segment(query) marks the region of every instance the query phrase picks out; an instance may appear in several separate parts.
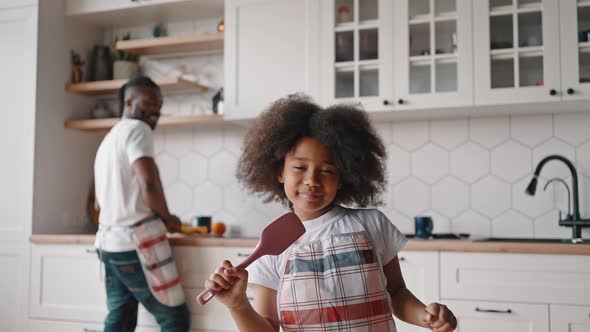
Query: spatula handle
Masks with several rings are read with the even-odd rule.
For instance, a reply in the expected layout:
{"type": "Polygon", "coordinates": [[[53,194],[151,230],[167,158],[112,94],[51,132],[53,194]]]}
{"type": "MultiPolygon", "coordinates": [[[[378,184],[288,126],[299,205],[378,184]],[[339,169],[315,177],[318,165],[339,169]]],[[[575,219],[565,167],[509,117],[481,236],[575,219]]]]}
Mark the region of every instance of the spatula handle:
{"type": "Polygon", "coordinates": [[[218,292],[214,290],[210,289],[207,288],[197,296],[197,301],[202,305],[206,304],[209,300],[213,298],[218,292]]]}

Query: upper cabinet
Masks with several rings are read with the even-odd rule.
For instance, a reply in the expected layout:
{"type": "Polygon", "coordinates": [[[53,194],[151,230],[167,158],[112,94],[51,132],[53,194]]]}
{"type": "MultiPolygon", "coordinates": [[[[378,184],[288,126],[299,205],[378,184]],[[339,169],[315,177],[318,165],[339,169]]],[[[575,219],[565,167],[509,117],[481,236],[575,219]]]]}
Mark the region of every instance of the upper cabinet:
{"type": "Polygon", "coordinates": [[[561,0],[559,9],[560,15],[560,26],[562,85],[562,94],[564,100],[571,100],[587,98],[590,94],[590,1],[586,0],[561,0]]]}
{"type": "Polygon", "coordinates": [[[476,89],[475,98],[476,104],[492,104],[560,101],[562,93],[559,62],[560,60],[559,27],[559,3],[554,0],[475,0],[473,14],[474,26],[474,41],[475,85],[476,89]]]}
{"type": "Polygon", "coordinates": [[[224,99],[225,117],[234,119],[255,117],[275,99],[297,92],[302,92],[314,97],[318,97],[319,81],[319,62],[318,29],[320,19],[319,14],[319,2],[314,0],[225,0],[225,79],[224,99]]]}
{"type": "Polygon", "coordinates": [[[322,2],[322,15],[324,19],[322,28],[323,74],[325,81],[323,93],[325,103],[359,101],[367,110],[400,110],[405,109],[469,105],[473,104],[472,81],[472,45],[471,2],[467,0],[410,0],[397,1],[375,0],[331,0],[322,2]]]}
{"type": "Polygon", "coordinates": [[[472,105],[473,101],[472,80],[473,67],[472,41],[471,0],[406,0],[402,1],[394,1],[394,16],[398,18],[394,23],[395,55],[394,78],[398,108],[414,108],[460,106],[472,105]]]}
{"type": "Polygon", "coordinates": [[[322,48],[322,75],[325,81],[322,85],[322,93],[324,101],[329,104],[336,102],[360,101],[366,109],[388,108],[393,98],[392,73],[392,57],[393,41],[391,37],[392,25],[392,17],[386,13],[392,13],[392,1],[380,0],[330,0],[322,2],[322,31],[320,36],[322,48]]]}

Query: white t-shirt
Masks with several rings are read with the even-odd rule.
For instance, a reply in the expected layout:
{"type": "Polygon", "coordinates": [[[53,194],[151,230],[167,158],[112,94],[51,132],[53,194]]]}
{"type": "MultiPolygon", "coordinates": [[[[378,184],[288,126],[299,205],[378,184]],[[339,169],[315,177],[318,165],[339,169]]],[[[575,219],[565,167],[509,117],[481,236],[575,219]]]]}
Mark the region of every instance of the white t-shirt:
{"type": "Polygon", "coordinates": [[[123,226],[128,226],[144,218],[153,214],[143,199],[139,182],[132,166],[133,162],[142,157],[154,157],[153,136],[151,128],[145,123],[139,120],[123,118],[115,125],[105,137],[97,151],[94,168],[96,198],[100,208],[100,214],[99,219],[100,227],[96,237],[95,246],[109,252],[115,252],[130,251],[136,249],[128,233],[123,226]]]}
{"type": "MultiPolygon", "coordinates": [[[[302,222],[307,232],[292,245],[314,241],[326,236],[363,231],[363,226],[357,221],[353,215],[364,221],[372,241],[376,253],[380,258],[383,265],[389,263],[406,244],[407,239],[391,222],[382,212],[376,209],[352,209],[336,206],[328,212],[318,218],[302,222]]],[[[280,282],[281,271],[290,249],[286,249],[282,254],[275,256],[268,255],[260,258],[247,268],[249,275],[249,284],[254,284],[277,290],[280,282]]]]}

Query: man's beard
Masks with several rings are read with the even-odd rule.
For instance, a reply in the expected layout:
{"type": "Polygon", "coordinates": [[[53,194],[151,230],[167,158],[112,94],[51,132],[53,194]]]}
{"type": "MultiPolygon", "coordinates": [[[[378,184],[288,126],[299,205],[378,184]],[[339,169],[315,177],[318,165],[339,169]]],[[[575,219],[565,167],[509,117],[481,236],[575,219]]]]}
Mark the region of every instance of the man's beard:
{"type": "Polygon", "coordinates": [[[136,104],[135,107],[134,114],[134,118],[138,120],[142,121],[150,126],[152,130],[154,130],[156,126],[156,124],[152,124],[146,120],[146,113],[144,109],[138,104],[136,104]]]}

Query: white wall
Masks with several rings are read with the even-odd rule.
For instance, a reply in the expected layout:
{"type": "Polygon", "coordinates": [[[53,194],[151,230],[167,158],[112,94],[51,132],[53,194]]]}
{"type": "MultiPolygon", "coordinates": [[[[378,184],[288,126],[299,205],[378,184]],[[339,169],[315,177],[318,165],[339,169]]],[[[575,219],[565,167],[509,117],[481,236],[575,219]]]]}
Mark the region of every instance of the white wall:
{"type": "MultiPolygon", "coordinates": [[[[548,154],[559,153],[576,163],[579,173],[582,216],[590,217],[590,131],[586,128],[590,120],[590,114],[571,114],[402,122],[376,123],[389,151],[388,171],[389,181],[386,204],[382,209],[403,232],[413,233],[413,215],[431,215],[434,219],[436,232],[466,232],[476,236],[501,236],[570,237],[572,229],[558,226],[558,210],[566,210],[566,194],[562,184],[551,185],[543,192],[544,181],[540,181],[536,197],[525,196],[524,190],[538,161],[548,154]]],[[[172,210],[187,219],[198,214],[210,214],[233,225],[239,225],[245,235],[256,236],[268,221],[282,213],[284,209],[274,205],[268,206],[242,192],[233,175],[240,151],[241,141],[245,128],[226,126],[222,128],[169,129],[159,132],[156,137],[157,161],[161,169],[166,191],[172,210]]],[[[568,177],[567,167],[556,162],[551,162],[541,172],[544,177],[568,177]]],[[[584,229],[585,236],[590,236],[589,229],[584,229]]]]}
{"type": "Polygon", "coordinates": [[[102,32],[98,29],[81,25],[64,18],[64,1],[40,1],[39,22],[36,119],[35,138],[35,177],[33,219],[33,233],[73,233],[90,232],[93,225],[86,220],[85,213],[86,199],[92,177],[92,168],[95,152],[101,139],[101,135],[65,130],[63,126],[64,120],[72,118],[85,118],[94,104],[93,98],[64,93],[64,86],[70,79],[70,48],[80,53],[84,59],[88,60],[87,51],[102,40],[102,32]]]}

